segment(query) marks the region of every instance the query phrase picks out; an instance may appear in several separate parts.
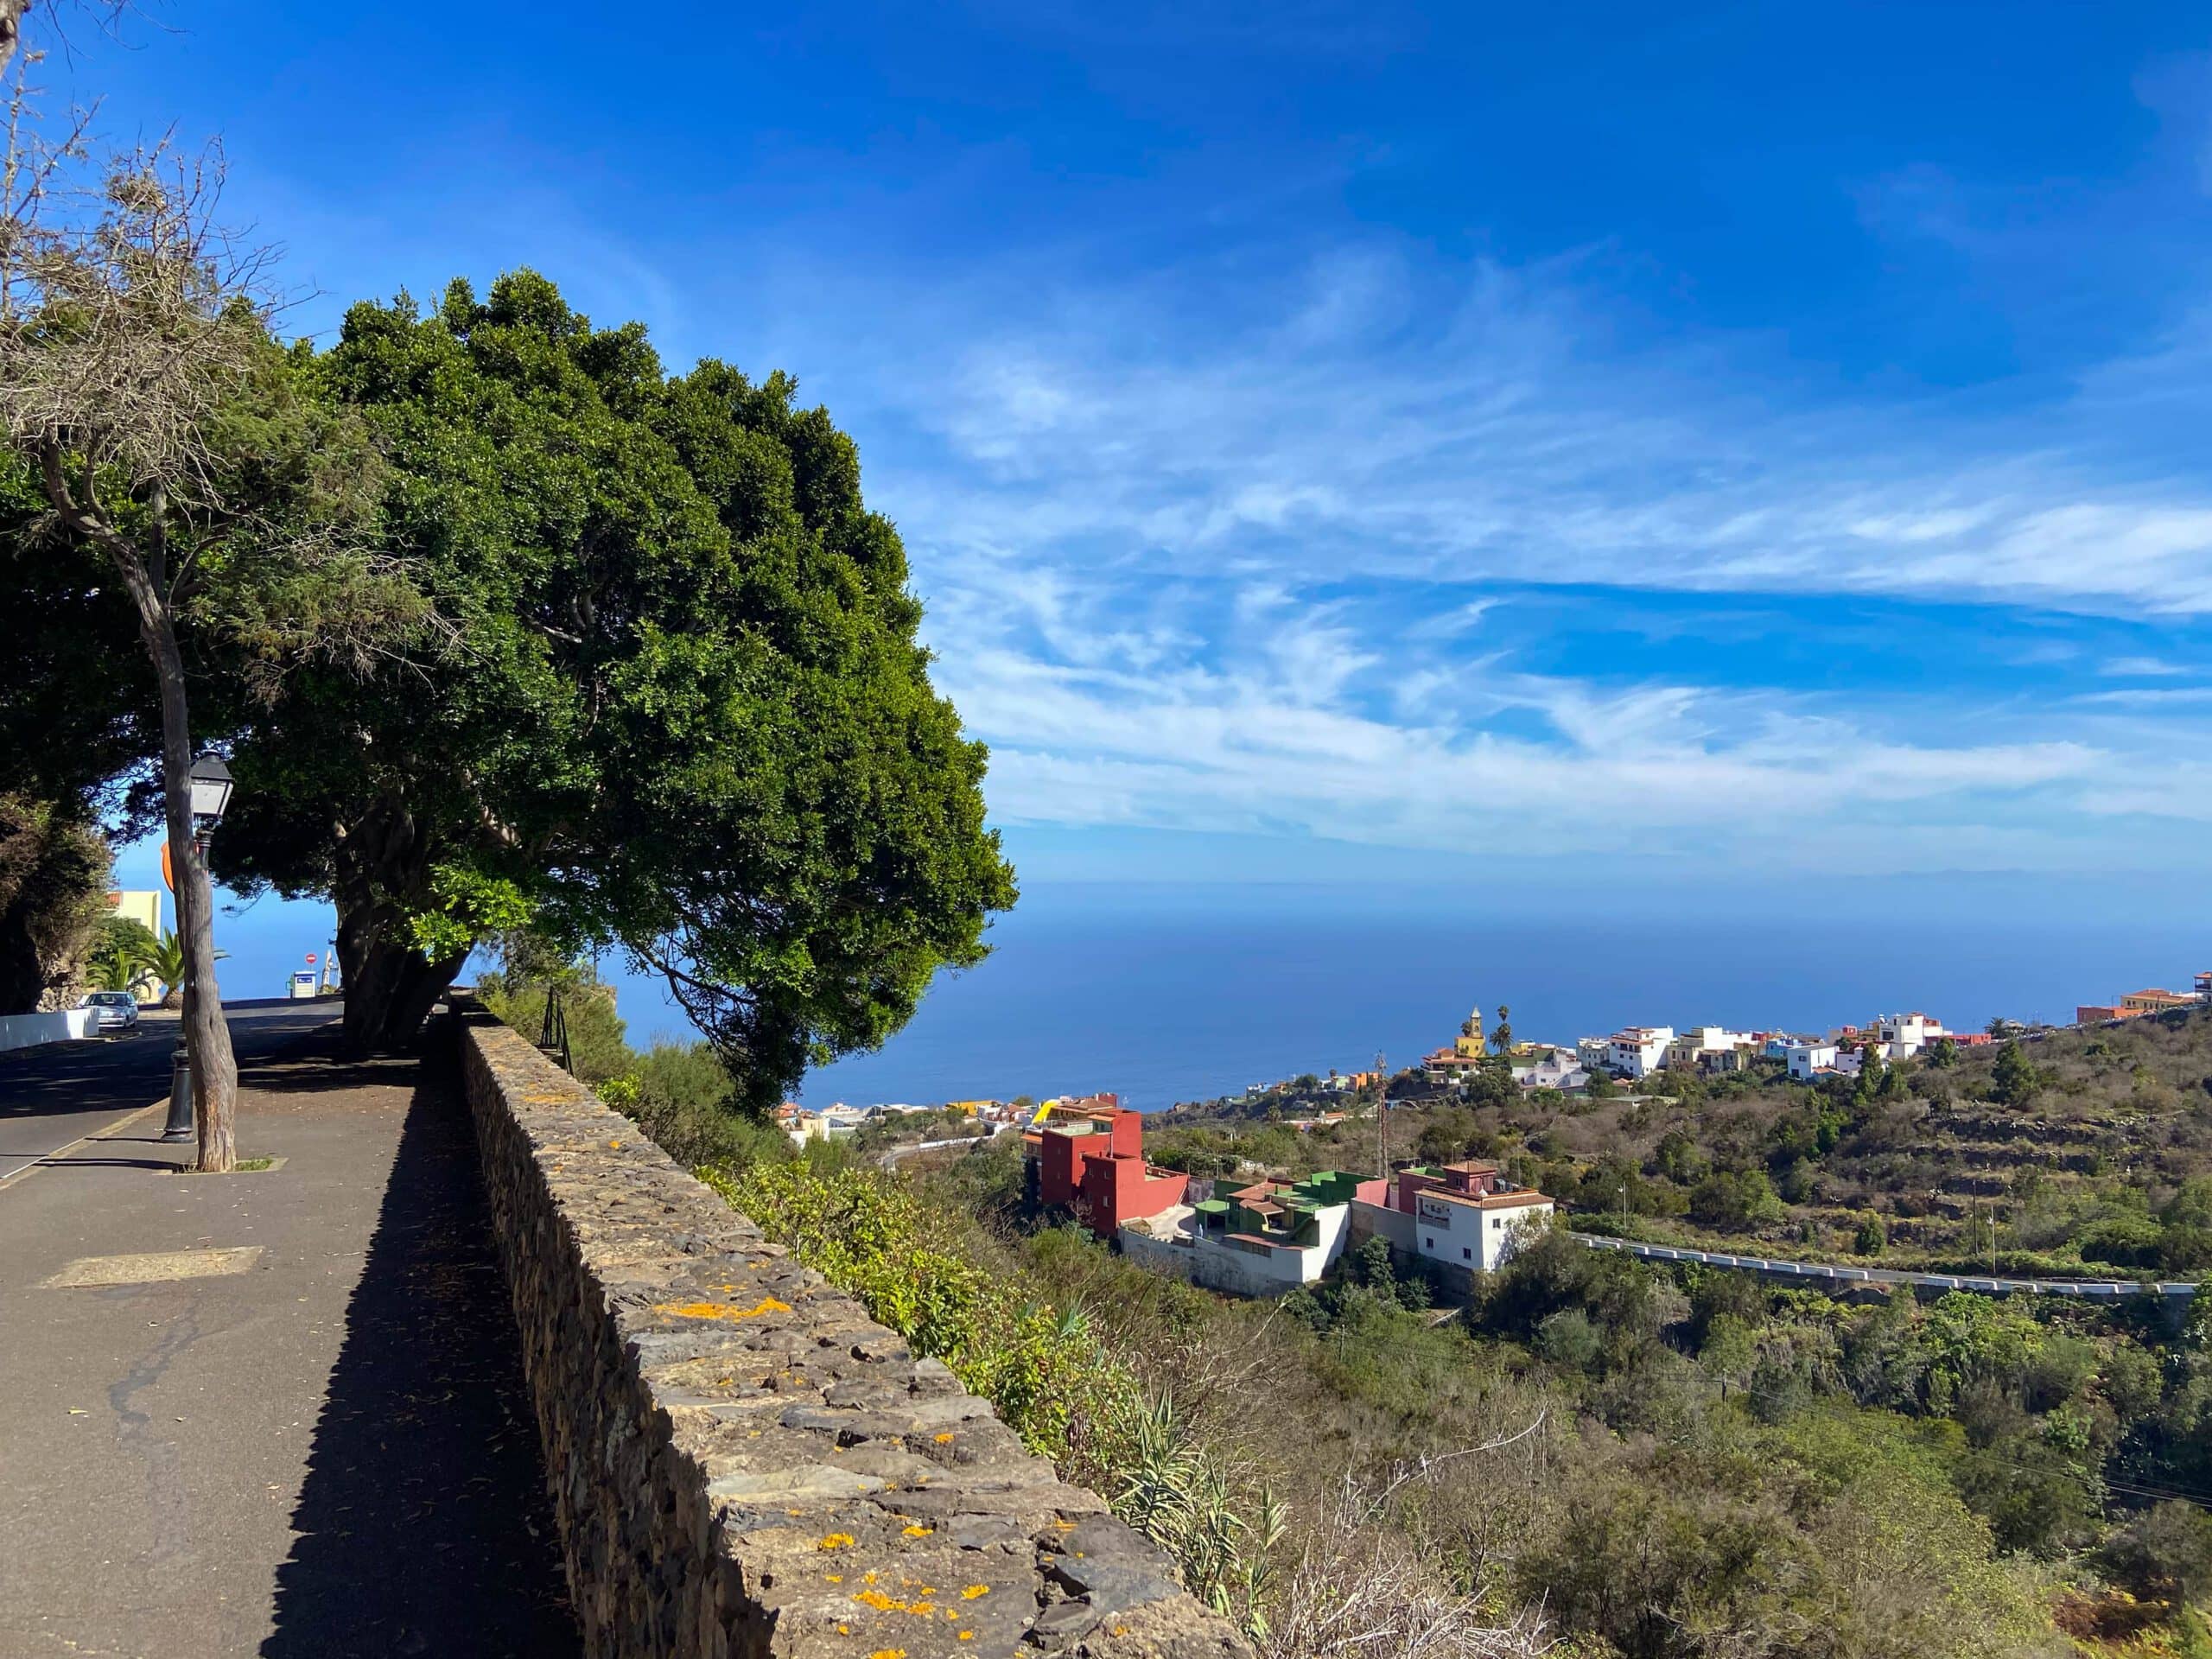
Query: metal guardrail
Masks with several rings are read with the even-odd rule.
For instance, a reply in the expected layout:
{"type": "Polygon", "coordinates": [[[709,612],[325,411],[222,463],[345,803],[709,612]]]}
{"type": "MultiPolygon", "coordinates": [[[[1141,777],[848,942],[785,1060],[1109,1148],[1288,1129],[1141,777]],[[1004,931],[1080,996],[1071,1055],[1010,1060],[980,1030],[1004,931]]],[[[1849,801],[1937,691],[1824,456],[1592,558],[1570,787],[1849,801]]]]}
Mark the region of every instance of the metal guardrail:
{"type": "Polygon", "coordinates": [[[549,985],[545,1009],[537,1047],[573,1077],[574,1066],[564,1006],[556,986],[549,985]]]}
{"type": "Polygon", "coordinates": [[[1899,1284],[1994,1294],[2051,1294],[2110,1300],[2139,1294],[2186,1298],[2196,1294],[2200,1281],[2153,1282],[2029,1280],[1986,1275],[1955,1275],[1789,1261],[1655,1244],[1597,1235],[1569,1234],[1589,1248],[1623,1251],[1648,1259],[1688,1262],[1786,1276],[1800,1276],[1846,1283],[1899,1284]]]}

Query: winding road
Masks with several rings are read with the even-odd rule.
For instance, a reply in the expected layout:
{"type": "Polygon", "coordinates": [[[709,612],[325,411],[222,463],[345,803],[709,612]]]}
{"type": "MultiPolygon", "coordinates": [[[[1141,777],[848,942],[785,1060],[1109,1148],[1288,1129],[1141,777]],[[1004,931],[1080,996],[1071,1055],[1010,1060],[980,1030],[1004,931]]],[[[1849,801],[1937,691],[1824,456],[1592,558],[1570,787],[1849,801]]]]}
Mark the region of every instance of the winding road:
{"type": "Polygon", "coordinates": [[[1590,1248],[1620,1251],[1653,1260],[1689,1262],[1751,1271],[1848,1283],[1877,1283],[1976,1292],[1987,1294],[2031,1294],[2112,1300],[2143,1294],[2187,1299],[2197,1293],[2198,1281],[2155,1282],[2031,1280],[1995,1276],[1967,1276],[1789,1261],[1649,1243],[1574,1232],[1569,1235],[1590,1248]]]}

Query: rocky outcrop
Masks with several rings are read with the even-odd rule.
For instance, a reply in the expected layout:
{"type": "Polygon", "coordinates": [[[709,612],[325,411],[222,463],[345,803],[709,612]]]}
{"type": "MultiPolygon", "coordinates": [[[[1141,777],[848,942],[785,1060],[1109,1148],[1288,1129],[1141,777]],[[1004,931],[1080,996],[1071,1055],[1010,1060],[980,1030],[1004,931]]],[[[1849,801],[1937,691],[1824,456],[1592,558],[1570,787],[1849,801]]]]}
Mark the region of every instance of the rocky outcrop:
{"type": "Polygon", "coordinates": [[[513,1032],[465,1004],[460,1013],[471,1108],[557,1511],[575,1606],[593,1656],[890,1659],[1059,1654],[1106,1659],[1249,1659],[1231,1628],[1184,1593],[1167,1558],[1107,1513],[1097,1496],[1062,1482],[938,1362],[923,1357],[791,1257],[513,1032]]]}

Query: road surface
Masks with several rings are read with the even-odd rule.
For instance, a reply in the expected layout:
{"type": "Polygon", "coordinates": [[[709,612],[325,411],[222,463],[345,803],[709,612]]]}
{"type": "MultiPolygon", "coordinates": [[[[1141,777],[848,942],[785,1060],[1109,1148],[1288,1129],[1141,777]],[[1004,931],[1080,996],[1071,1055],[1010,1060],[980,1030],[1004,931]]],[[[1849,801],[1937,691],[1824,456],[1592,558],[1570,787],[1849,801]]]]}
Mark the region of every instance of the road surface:
{"type": "Polygon", "coordinates": [[[1881,1283],[1974,1292],[1991,1294],[2040,1294],[2110,1300],[2141,1294],[2187,1299],[2197,1293],[2197,1281],[2183,1281],[2147,1283],[2121,1281],[2041,1281],[1989,1275],[1948,1274],[1792,1261],[1640,1243],[1606,1236],[1578,1233],[1570,1235],[1591,1248],[1623,1251],[1649,1259],[1688,1262],[1842,1283],[1881,1283]]]}
{"type": "MultiPolygon", "coordinates": [[[[156,1012],[143,1015],[133,1034],[0,1052],[0,1196],[19,1185],[34,1166],[86,1138],[109,1133],[133,1115],[168,1098],[177,1016],[156,1012]]],[[[289,1001],[272,999],[226,1004],[234,1044],[242,1065],[333,1017],[339,1008],[334,1000],[289,1001]]]]}
{"type": "Polygon", "coordinates": [[[337,1052],[330,1001],[238,1008],[240,1153],[275,1166],[224,1177],[180,1173],[191,1148],[160,1143],[160,1112],[121,1121],[160,1098],[170,1044],[157,1035],[96,1050],[30,1052],[0,1071],[14,1178],[0,1192],[0,1656],[258,1659],[576,1659],[581,1640],[564,1604],[561,1559],[511,1307],[490,1231],[450,1034],[416,1055],[354,1060],[337,1052]],[[41,1164],[23,1154],[68,1146],[41,1164]]]}

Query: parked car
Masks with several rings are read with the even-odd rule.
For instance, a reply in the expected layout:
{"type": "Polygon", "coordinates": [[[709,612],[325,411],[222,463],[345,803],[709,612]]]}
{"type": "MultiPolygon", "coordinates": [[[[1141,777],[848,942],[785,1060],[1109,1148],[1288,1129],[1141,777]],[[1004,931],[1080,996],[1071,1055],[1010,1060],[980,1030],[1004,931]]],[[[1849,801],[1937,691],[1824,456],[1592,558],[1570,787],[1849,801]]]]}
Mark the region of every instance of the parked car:
{"type": "Polygon", "coordinates": [[[94,991],[86,995],[79,1006],[98,1010],[97,1028],[103,1034],[135,1030],[139,1022],[139,1010],[136,997],[128,991],[94,991]]]}

